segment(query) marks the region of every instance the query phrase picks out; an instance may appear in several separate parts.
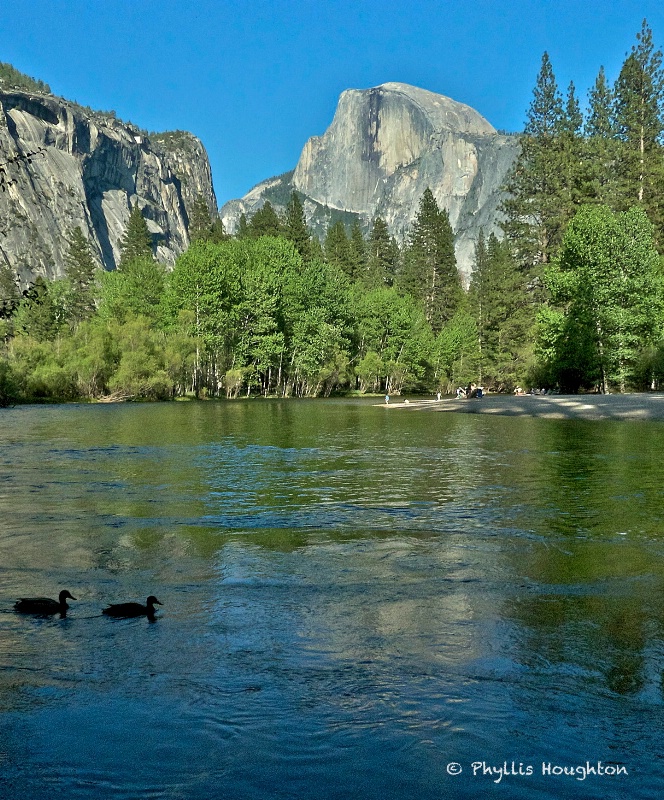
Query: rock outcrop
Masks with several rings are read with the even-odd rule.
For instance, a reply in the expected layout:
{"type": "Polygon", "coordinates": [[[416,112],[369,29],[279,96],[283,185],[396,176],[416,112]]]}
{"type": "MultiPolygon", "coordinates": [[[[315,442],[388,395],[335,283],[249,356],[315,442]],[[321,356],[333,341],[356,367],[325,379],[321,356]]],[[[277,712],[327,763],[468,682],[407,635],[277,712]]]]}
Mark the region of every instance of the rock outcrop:
{"type": "Polygon", "coordinates": [[[283,206],[293,188],[302,194],[309,224],[321,236],[328,223],[339,218],[358,218],[366,229],[377,214],[384,218],[390,230],[399,240],[403,240],[417,212],[419,201],[426,188],[430,187],[440,207],[447,209],[455,235],[458,267],[467,282],[472,269],[474,246],[481,227],[487,234],[498,229],[500,203],[504,196],[501,188],[518,152],[517,137],[498,134],[488,121],[470,107],[446,97],[400,83],[388,83],[368,90],[349,90],[341,94],[333,122],[323,136],[313,137],[306,143],[294,172],[261,183],[243,198],[225,205],[221,212],[226,229],[233,232],[242,213],[250,215],[268,199],[276,208],[283,206]]]}
{"type": "Polygon", "coordinates": [[[156,259],[170,265],[188,244],[188,211],[197,195],[202,193],[212,214],[218,213],[207,155],[201,141],[187,132],[148,135],[133,125],[119,121],[112,113],[95,112],[49,94],[0,87],[0,258],[14,270],[23,286],[39,275],[51,278],[62,276],[68,236],[73,228],[79,225],[89,240],[98,263],[106,269],[114,269],[119,257],[119,246],[132,206],[138,202],[152,235],[156,259]]]}

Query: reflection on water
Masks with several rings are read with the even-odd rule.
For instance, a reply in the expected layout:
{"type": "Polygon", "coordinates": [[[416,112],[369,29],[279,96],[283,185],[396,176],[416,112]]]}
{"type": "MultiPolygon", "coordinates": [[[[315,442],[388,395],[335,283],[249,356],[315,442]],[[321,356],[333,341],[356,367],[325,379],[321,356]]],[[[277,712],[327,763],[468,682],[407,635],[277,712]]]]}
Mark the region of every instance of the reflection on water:
{"type": "Polygon", "coordinates": [[[361,402],[258,402],[234,403],[21,408],[0,411],[0,770],[3,798],[309,798],[473,798],[496,792],[511,797],[653,798],[663,791],[658,728],[663,704],[662,477],[660,462],[664,428],[656,423],[550,421],[447,414],[403,415],[361,402]],[[64,587],[79,598],[65,618],[15,615],[11,605],[20,596],[57,594],[64,587]],[[106,619],[99,613],[107,603],[144,599],[154,592],[164,604],[155,621],[106,619]],[[604,761],[626,765],[628,777],[542,775],[541,762],[567,766],[604,761]],[[533,776],[474,777],[471,762],[514,762],[535,765],[533,776]],[[459,762],[463,774],[449,775],[449,762],[459,762]]]}

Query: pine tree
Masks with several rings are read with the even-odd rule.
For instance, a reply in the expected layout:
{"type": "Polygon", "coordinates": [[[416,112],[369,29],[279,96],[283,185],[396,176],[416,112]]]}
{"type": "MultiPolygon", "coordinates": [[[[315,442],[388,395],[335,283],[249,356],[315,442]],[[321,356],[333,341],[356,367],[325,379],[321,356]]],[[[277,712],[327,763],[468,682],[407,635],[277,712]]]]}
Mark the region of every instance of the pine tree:
{"type": "Polygon", "coordinates": [[[226,240],[230,237],[226,232],[221,218],[218,215],[213,221],[209,240],[213,243],[218,244],[226,240]]]}
{"type": "Polygon", "coordinates": [[[329,227],[326,234],[324,245],[324,256],[327,263],[334,265],[340,269],[350,278],[352,273],[350,245],[345,227],[342,221],[338,221],[329,227]]]}
{"type": "Polygon", "coordinates": [[[356,281],[360,280],[366,272],[367,266],[367,246],[358,221],[356,219],[351,230],[350,242],[349,243],[350,252],[351,274],[350,273],[351,280],[356,281]]]}
{"type": "MultiPolygon", "coordinates": [[[[571,215],[571,197],[566,187],[568,171],[560,137],[565,128],[576,127],[577,120],[566,115],[548,54],[544,52],[524,132],[520,139],[521,151],[506,185],[509,196],[501,206],[506,217],[503,228],[524,267],[538,272],[537,265],[548,263],[560,244],[565,226],[571,215]]],[[[573,101],[571,105],[574,114],[573,101]]]]}
{"type": "Polygon", "coordinates": [[[242,239],[249,238],[248,222],[246,216],[243,212],[239,217],[238,228],[236,234],[236,239],[242,239]]]}
{"type": "Polygon", "coordinates": [[[664,71],[662,67],[662,52],[654,49],[651,32],[645,19],[635,45],[623,65],[614,89],[614,113],[616,134],[620,144],[620,156],[616,163],[619,193],[618,208],[624,210],[637,203],[644,208],[660,232],[663,226],[661,192],[659,188],[664,175],[662,151],[662,136],[664,129],[662,106],[664,99],[664,71]]]}
{"type": "Polygon", "coordinates": [[[295,246],[297,250],[305,262],[311,261],[311,242],[310,233],[306,223],[303,205],[297,193],[293,191],[286,210],[286,216],[284,226],[284,234],[295,246]]]}
{"type": "Polygon", "coordinates": [[[68,242],[68,247],[65,257],[65,273],[71,284],[72,293],[71,298],[71,309],[72,321],[76,323],[81,321],[91,315],[95,307],[92,291],[97,266],[93,258],[88,240],[84,236],[80,227],[76,226],[71,233],[68,242]]]}
{"type": "Polygon", "coordinates": [[[587,167],[588,201],[610,204],[616,193],[614,163],[617,156],[615,133],[613,121],[613,93],[607,82],[604,68],[601,67],[593,87],[588,95],[588,113],[584,128],[584,160],[587,167]]]}
{"type": "Polygon", "coordinates": [[[387,225],[381,217],[375,217],[367,244],[367,272],[363,281],[368,289],[372,289],[393,285],[399,260],[399,248],[394,238],[390,236],[387,225]]]}
{"type": "Polygon", "coordinates": [[[529,365],[534,317],[532,306],[527,301],[527,294],[523,274],[514,260],[508,243],[492,234],[487,241],[480,235],[475,252],[475,264],[468,296],[468,306],[477,326],[480,380],[494,387],[510,388],[522,381],[529,365]]]}
{"type": "Polygon", "coordinates": [[[132,208],[125,232],[120,245],[120,260],[118,268],[122,269],[131,261],[137,258],[148,257],[152,258],[152,238],[150,234],[145,220],[138,205],[136,203],[132,208]]]}
{"type": "Polygon", "coordinates": [[[456,265],[454,246],[454,237],[447,212],[439,209],[431,190],[427,187],[420,201],[418,213],[414,222],[404,256],[404,264],[399,283],[402,289],[409,293],[423,304],[426,318],[435,332],[440,331],[445,322],[451,319],[460,304],[463,292],[456,265]]]}
{"type": "Polygon", "coordinates": [[[202,194],[198,194],[194,202],[189,215],[189,223],[188,230],[191,243],[200,240],[209,240],[212,235],[212,229],[213,221],[206,201],[202,194]]]}
{"type": "Polygon", "coordinates": [[[585,142],[582,135],[583,117],[577,97],[574,83],[570,82],[560,122],[559,145],[559,151],[561,171],[560,176],[560,197],[566,219],[562,222],[565,226],[572,217],[581,203],[585,202],[594,194],[588,166],[585,161],[584,153],[585,149],[585,142]]]}
{"type": "Polygon", "coordinates": [[[247,235],[252,238],[258,238],[261,236],[269,236],[276,237],[282,235],[283,231],[282,223],[268,199],[263,206],[254,213],[249,222],[247,228],[247,235]]]}

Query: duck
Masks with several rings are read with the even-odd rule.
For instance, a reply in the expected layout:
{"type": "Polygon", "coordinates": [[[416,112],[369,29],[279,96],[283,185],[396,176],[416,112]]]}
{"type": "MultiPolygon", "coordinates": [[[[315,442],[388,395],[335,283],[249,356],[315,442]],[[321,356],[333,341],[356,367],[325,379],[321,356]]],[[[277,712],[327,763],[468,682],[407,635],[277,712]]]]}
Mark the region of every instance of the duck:
{"type": "Polygon", "coordinates": [[[30,613],[48,615],[59,613],[64,616],[69,607],[66,601],[68,599],[77,600],[68,590],[64,590],[59,593],[59,600],[44,597],[22,598],[17,601],[14,606],[15,611],[22,613],[30,613]]]}
{"type": "Polygon", "coordinates": [[[110,605],[101,612],[105,615],[118,618],[129,618],[145,616],[149,618],[154,618],[155,614],[155,604],[164,605],[154,596],[152,595],[147,598],[146,605],[134,602],[130,602],[110,605]]]}

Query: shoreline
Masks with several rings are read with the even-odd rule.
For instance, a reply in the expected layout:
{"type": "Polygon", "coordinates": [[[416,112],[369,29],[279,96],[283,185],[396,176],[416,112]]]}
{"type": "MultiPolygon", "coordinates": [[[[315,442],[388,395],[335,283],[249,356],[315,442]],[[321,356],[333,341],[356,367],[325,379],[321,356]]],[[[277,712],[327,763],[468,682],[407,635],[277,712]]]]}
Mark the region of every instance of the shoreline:
{"type": "Polygon", "coordinates": [[[485,395],[480,399],[458,399],[454,398],[415,400],[377,404],[389,409],[402,409],[412,411],[485,414],[504,416],[525,416],[544,419],[627,420],[664,421],[664,393],[640,393],[620,395],[485,395]]]}

